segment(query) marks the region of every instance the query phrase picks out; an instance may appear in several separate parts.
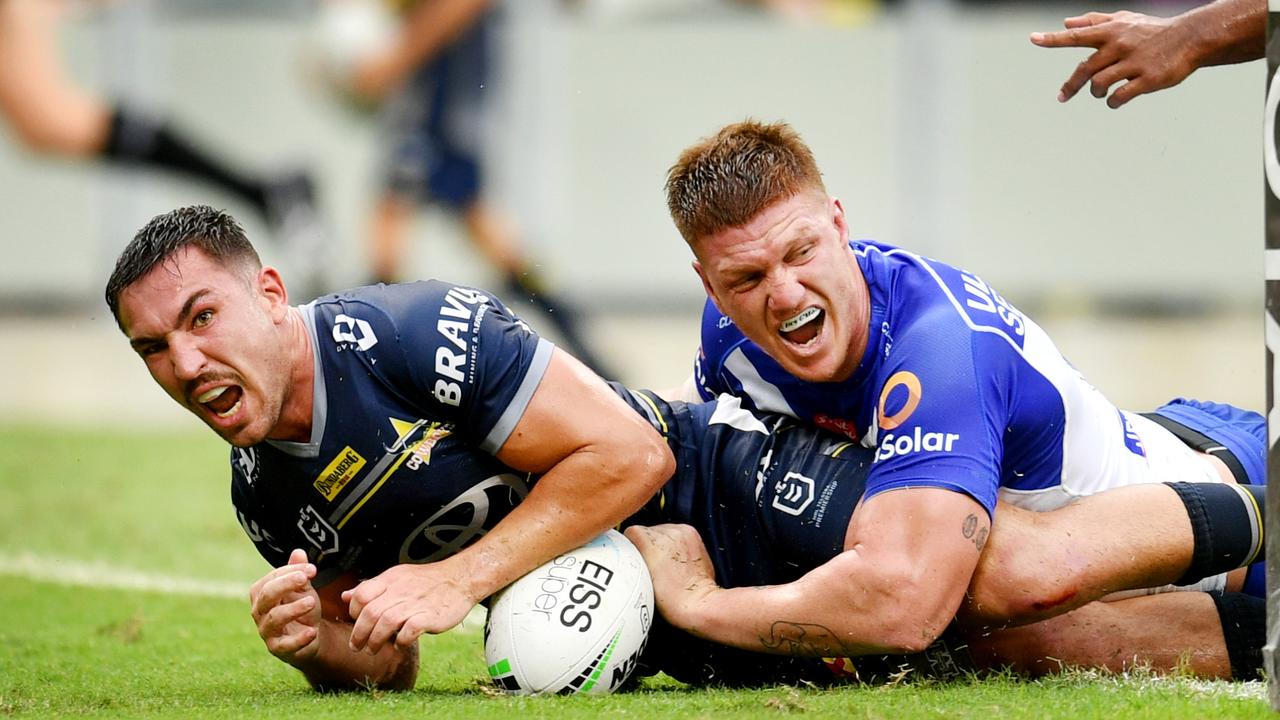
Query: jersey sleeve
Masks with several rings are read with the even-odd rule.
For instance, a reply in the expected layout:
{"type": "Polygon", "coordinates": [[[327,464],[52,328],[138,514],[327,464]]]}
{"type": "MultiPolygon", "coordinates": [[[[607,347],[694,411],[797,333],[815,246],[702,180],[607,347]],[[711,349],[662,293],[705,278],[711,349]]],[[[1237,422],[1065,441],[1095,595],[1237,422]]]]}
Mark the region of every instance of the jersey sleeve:
{"type": "Polygon", "coordinates": [[[239,523],[262,557],[273,567],[281,567],[288,562],[289,551],[281,546],[269,525],[270,515],[256,498],[252,487],[258,476],[257,455],[254,449],[233,448],[231,452],[231,491],[232,503],[239,523]]]}
{"type": "Polygon", "coordinates": [[[1006,395],[1000,390],[999,369],[976,360],[978,338],[944,312],[935,312],[894,345],[892,357],[886,362],[876,392],[874,454],[866,485],[866,497],[890,490],[917,487],[941,487],[970,495],[993,514],[1000,477],[1002,410],[1006,395]]]}
{"type": "Polygon", "coordinates": [[[392,390],[404,395],[428,415],[455,424],[458,432],[489,453],[496,453],[504,444],[524,412],[550,362],[554,346],[531,329],[498,299],[484,291],[437,280],[385,287],[387,332],[396,352],[381,354],[386,363],[381,369],[392,390]]]}
{"type": "Polygon", "coordinates": [[[713,400],[722,393],[734,393],[735,389],[727,380],[723,368],[726,356],[735,347],[744,341],[744,337],[728,317],[722,314],[710,299],[706,299],[702,317],[700,338],[701,342],[694,360],[694,376],[698,391],[703,401],[713,400]]]}

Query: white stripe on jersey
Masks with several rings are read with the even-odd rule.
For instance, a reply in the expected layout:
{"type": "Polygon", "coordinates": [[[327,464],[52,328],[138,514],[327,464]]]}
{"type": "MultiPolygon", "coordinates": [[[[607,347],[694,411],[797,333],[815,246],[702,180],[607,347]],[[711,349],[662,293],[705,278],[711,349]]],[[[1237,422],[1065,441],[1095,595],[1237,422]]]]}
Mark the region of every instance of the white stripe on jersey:
{"type": "Polygon", "coordinates": [[[753,414],[743,408],[739,397],[721,393],[716,400],[717,404],[709,420],[709,424],[722,424],[746,432],[756,432],[767,435],[769,432],[765,425],[753,414]]]}
{"type": "Polygon", "coordinates": [[[724,360],[724,367],[734,375],[742,384],[744,394],[752,399],[759,410],[784,414],[793,417],[798,417],[778,387],[764,379],[739,346],[724,360]]]}

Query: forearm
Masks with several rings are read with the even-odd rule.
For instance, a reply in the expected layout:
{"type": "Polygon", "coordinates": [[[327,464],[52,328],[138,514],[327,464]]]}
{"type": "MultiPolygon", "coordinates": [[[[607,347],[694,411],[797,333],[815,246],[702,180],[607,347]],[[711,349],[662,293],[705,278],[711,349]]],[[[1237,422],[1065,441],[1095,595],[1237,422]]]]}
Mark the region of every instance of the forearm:
{"type": "Polygon", "coordinates": [[[698,601],[685,608],[671,609],[668,619],[672,624],[707,640],[752,651],[794,656],[838,657],[885,653],[902,654],[922,651],[942,633],[961,601],[962,593],[944,591],[941,584],[920,573],[884,571],[853,550],[845,553],[794,582],[776,586],[709,589],[698,601]]]}
{"type": "Polygon", "coordinates": [[[1218,0],[1212,3],[1191,9],[1176,19],[1192,32],[1198,67],[1236,63],[1264,57],[1267,7],[1265,0],[1218,0]]]}
{"type": "Polygon", "coordinates": [[[411,690],[415,684],[418,668],[418,653],[416,644],[404,651],[391,644],[374,654],[352,651],[348,645],[352,624],[331,620],[321,620],[318,637],[319,647],[316,653],[305,659],[295,659],[289,663],[303,673],[314,689],[321,691],[365,690],[371,689],[392,690],[411,690]]]}
{"type": "Polygon", "coordinates": [[[674,460],[660,440],[651,451],[639,453],[625,449],[575,452],[558,463],[540,478],[528,496],[501,522],[475,544],[442,563],[459,563],[458,576],[469,578],[471,595],[478,601],[505,587],[530,570],[562,553],[585,544],[635,512],[654,495],[674,470],[674,460]]]}

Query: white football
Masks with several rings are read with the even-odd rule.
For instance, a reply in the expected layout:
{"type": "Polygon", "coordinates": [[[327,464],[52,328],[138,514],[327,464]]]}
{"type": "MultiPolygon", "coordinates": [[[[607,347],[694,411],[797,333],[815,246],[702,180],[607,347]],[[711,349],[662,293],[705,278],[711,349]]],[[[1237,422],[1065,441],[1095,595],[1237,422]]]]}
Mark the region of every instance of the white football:
{"type": "Polygon", "coordinates": [[[634,669],[647,640],[655,606],[651,576],[637,548],[621,534],[612,529],[586,545],[553,559],[496,594],[491,603],[485,628],[485,653],[490,677],[497,686],[513,694],[560,693],[609,693],[621,685],[634,669]]]}
{"type": "Polygon", "coordinates": [[[398,28],[398,21],[382,0],[323,0],[309,39],[309,55],[318,60],[320,68],[332,87],[341,92],[348,87],[357,65],[388,46],[395,38],[398,28]]]}

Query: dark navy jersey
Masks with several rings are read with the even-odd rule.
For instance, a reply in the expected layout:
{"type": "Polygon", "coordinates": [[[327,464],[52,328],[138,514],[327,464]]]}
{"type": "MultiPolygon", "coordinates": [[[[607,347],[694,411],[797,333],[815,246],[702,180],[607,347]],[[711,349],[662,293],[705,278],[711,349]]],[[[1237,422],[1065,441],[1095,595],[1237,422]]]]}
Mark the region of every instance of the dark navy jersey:
{"type": "MultiPolygon", "coordinates": [[[[271,565],[284,565],[292,548],[302,547],[319,569],[318,586],[346,571],[367,578],[398,564],[436,561],[455,553],[493,527],[526,495],[536,478],[509,469],[493,457],[520,418],[550,360],[552,349],[496,300],[480,291],[434,281],[408,285],[371,287],[323,298],[301,308],[315,356],[313,429],[310,443],[267,442],[232,452],[232,499],[245,531],[271,565]]],[[[688,407],[613,384],[613,390],[663,434],[677,458],[678,469],[669,482],[629,523],[683,522],[695,526],[706,540],[721,584],[732,587],[790,582],[841,552],[850,516],[863,492],[871,452],[839,436],[799,425],[792,417],[748,413],[735,398],[688,407]]],[[[730,663],[752,677],[821,679],[833,677],[820,662],[756,656],[751,664],[730,663]]],[[[653,646],[671,673],[683,674],[678,660],[723,658],[722,652],[683,635],[656,630],[653,646]]]]}
{"type": "Polygon", "coordinates": [[[843,433],[876,452],[867,480],[867,495],[904,487],[942,487],[970,495],[992,512],[997,498],[1034,509],[1049,509],[1106,488],[1142,482],[1215,480],[1217,475],[1171,434],[1146,418],[1117,409],[1064,358],[1044,331],[974,274],[891,246],[868,241],[849,243],[870,292],[869,344],[851,378],[835,383],[808,383],[791,376],[708,301],[704,312],[701,347],[695,363],[695,379],[705,400],[724,392],[740,396],[753,408],[788,414],[843,433]]]}
{"type": "Polygon", "coordinates": [[[728,587],[789,583],[841,552],[852,512],[863,493],[866,473],[871,463],[870,452],[838,435],[799,424],[795,419],[775,414],[758,414],[743,410],[737,398],[726,396],[707,404],[666,403],[648,391],[633,391],[613,382],[615,391],[664,435],[676,458],[677,471],[657,497],[625,523],[649,525],[668,522],[689,524],[699,531],[706,544],[720,585],[728,587]]]}
{"type": "Polygon", "coordinates": [[[284,565],[292,548],[304,548],[320,570],[319,585],[348,570],[366,578],[397,564],[436,561],[454,553],[494,526],[527,494],[532,479],[493,458],[520,419],[550,361],[553,349],[501,303],[482,291],[436,281],[367,287],[321,298],[300,308],[310,335],[315,364],[312,433],[309,443],[267,441],[247,449],[232,449],[232,499],[242,525],[263,556],[274,566],[284,565]]]}
{"type": "MultiPolygon", "coordinates": [[[[664,435],[676,456],[677,472],[658,497],[627,523],[677,522],[692,525],[702,535],[720,587],[773,585],[791,582],[841,553],[851,516],[863,494],[874,453],[840,435],[802,424],[788,416],[743,410],[739,399],[725,394],[707,404],[666,403],[647,391],[630,391],[614,383],[615,391],[664,435]]],[[[661,671],[690,684],[747,685],[794,683],[886,682],[909,673],[913,677],[954,678],[969,668],[963,656],[948,638],[915,655],[848,658],[805,658],[751,652],[712,643],[675,629],[657,617],[638,671],[641,675],[661,671]]]]}

